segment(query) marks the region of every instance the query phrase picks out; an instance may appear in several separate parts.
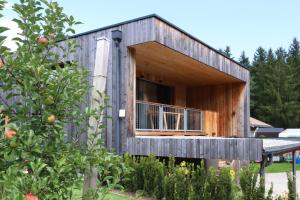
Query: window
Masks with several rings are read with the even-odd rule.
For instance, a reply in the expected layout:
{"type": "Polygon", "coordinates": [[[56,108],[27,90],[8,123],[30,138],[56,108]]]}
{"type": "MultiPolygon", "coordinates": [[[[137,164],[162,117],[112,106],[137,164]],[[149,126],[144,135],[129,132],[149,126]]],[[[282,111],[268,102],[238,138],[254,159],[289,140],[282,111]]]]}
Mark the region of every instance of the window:
{"type": "Polygon", "coordinates": [[[153,82],[139,78],[137,78],[136,84],[137,82],[136,93],[136,99],[142,101],[154,102],[157,103],[168,104],[172,105],[174,102],[174,87],[169,86],[158,83],[153,82]]]}

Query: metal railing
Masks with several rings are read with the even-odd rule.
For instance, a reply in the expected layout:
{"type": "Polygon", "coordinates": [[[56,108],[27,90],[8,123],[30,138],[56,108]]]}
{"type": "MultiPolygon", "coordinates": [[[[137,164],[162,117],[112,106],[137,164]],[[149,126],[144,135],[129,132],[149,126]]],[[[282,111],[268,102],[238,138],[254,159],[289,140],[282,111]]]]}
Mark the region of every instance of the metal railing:
{"type": "Polygon", "coordinates": [[[181,107],[168,105],[141,101],[136,101],[136,130],[145,131],[185,131],[183,132],[192,131],[202,131],[202,113],[199,109],[187,108],[181,107]]]}

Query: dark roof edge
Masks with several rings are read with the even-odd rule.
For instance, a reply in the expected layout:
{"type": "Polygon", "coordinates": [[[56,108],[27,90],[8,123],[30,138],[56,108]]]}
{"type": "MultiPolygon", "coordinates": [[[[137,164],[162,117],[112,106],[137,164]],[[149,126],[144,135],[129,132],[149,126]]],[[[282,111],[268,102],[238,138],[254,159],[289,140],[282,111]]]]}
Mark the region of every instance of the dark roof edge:
{"type": "Polygon", "coordinates": [[[92,33],[108,29],[126,24],[133,22],[142,20],[150,18],[155,18],[165,23],[183,33],[194,40],[200,43],[219,54],[220,54],[231,61],[247,70],[249,70],[250,69],[246,67],[241,64],[235,60],[223,54],[218,50],[212,47],[211,46],[192,35],[180,28],[172,23],[168,21],[156,14],[151,14],[149,15],[148,15],[130,20],[125,21],[115,24],[92,30],[70,36],[69,38],[74,38],[78,37],[92,33]]]}
{"type": "Polygon", "coordinates": [[[264,153],[267,154],[279,155],[284,153],[288,153],[288,152],[300,150],[300,146],[299,144],[297,145],[287,145],[279,147],[275,148],[277,147],[271,148],[273,149],[269,149],[265,150],[264,148],[264,153]]]}
{"type": "Polygon", "coordinates": [[[96,32],[108,29],[119,26],[130,23],[137,21],[138,21],[154,17],[161,19],[160,18],[158,15],[154,14],[149,14],[151,15],[148,15],[141,17],[129,20],[114,24],[99,28],[88,31],[81,33],[70,36],[69,38],[73,38],[85,35],[96,32]]]}

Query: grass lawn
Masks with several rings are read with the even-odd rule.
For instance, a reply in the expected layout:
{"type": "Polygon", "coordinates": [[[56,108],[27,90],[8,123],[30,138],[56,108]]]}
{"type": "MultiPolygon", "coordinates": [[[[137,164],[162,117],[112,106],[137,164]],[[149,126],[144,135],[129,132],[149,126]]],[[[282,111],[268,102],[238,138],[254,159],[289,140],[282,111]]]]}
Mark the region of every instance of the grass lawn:
{"type": "MultiPolygon", "coordinates": [[[[112,193],[110,193],[103,199],[106,200],[131,200],[131,198],[126,196],[112,193]]],[[[82,191],[80,190],[75,190],[74,193],[72,200],[79,200],[81,199],[82,191]]],[[[100,197],[99,199],[101,199],[100,197]]]]}
{"type": "MultiPolygon", "coordinates": [[[[268,173],[274,173],[287,172],[291,172],[292,170],[292,165],[291,163],[283,162],[281,163],[274,163],[269,166],[265,168],[265,172],[268,173]]],[[[300,171],[300,164],[297,164],[296,167],[297,171],[300,171]]],[[[256,166],[259,170],[260,165],[261,164],[256,164],[256,166]]]]}
{"type": "Polygon", "coordinates": [[[130,200],[132,199],[128,197],[123,195],[113,194],[115,193],[112,193],[108,194],[105,198],[105,200],[130,200]]]}

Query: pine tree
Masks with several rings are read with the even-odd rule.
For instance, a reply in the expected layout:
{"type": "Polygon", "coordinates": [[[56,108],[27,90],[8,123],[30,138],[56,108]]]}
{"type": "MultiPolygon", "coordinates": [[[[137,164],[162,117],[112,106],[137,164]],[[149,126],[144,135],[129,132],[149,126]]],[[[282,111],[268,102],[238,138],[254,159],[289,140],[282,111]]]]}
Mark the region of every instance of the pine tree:
{"type": "MultiPolygon", "coordinates": [[[[251,114],[252,116],[271,124],[276,127],[291,128],[300,126],[300,93],[299,95],[300,87],[300,46],[299,41],[295,38],[290,46],[288,53],[282,48],[277,49],[275,53],[270,48],[267,53],[262,47],[259,47],[255,53],[251,69],[251,81],[250,85],[251,89],[251,114]]],[[[241,63],[242,58],[240,58],[241,63]]]]}
{"type": "MultiPolygon", "coordinates": [[[[289,65],[290,65],[292,70],[294,74],[294,79],[296,83],[297,91],[300,91],[300,56],[300,45],[299,41],[295,38],[294,37],[292,44],[291,44],[289,49],[287,61],[289,65]]],[[[299,96],[300,98],[300,93],[299,96]]]]}
{"type": "Polygon", "coordinates": [[[233,59],[230,47],[229,46],[225,46],[227,47],[223,50],[224,49],[219,49],[220,53],[221,53],[226,56],[233,59]]]}
{"type": "Polygon", "coordinates": [[[267,53],[262,47],[259,47],[256,51],[254,57],[251,70],[250,69],[251,75],[251,80],[250,84],[251,94],[250,92],[251,98],[251,105],[250,103],[251,109],[251,116],[259,118],[263,120],[259,114],[259,106],[263,101],[264,96],[263,92],[265,87],[264,85],[266,65],[267,53]]]}
{"type": "Polygon", "coordinates": [[[295,126],[296,107],[294,83],[292,77],[293,74],[290,67],[287,63],[287,54],[283,48],[279,48],[275,53],[275,58],[271,48],[268,52],[266,69],[269,71],[265,75],[265,87],[263,92],[264,96],[263,100],[259,106],[259,115],[266,121],[277,127],[282,127],[286,128],[295,126]]]}
{"type": "Polygon", "coordinates": [[[300,44],[298,40],[296,39],[298,38],[294,38],[292,44],[290,45],[289,52],[289,56],[288,60],[289,62],[290,58],[299,58],[300,54],[300,44]]]}
{"type": "Polygon", "coordinates": [[[238,61],[239,61],[240,64],[248,68],[251,67],[250,62],[248,57],[246,57],[245,52],[246,51],[242,51],[241,55],[238,61]]]}
{"type": "Polygon", "coordinates": [[[298,108],[297,109],[298,111],[296,116],[293,117],[296,118],[296,127],[299,127],[300,125],[300,83],[300,45],[299,41],[295,38],[294,38],[288,52],[288,55],[287,62],[290,66],[293,74],[292,79],[294,81],[295,87],[295,91],[299,91],[294,95],[296,95],[295,97],[296,99],[298,108]]]}

